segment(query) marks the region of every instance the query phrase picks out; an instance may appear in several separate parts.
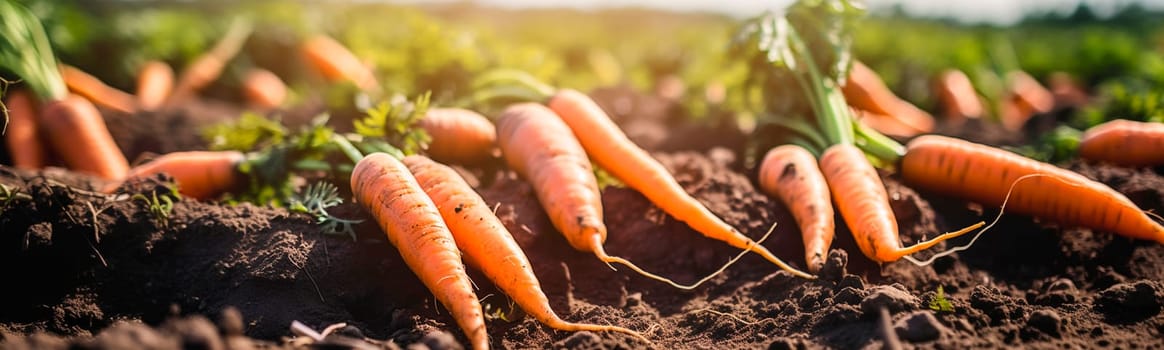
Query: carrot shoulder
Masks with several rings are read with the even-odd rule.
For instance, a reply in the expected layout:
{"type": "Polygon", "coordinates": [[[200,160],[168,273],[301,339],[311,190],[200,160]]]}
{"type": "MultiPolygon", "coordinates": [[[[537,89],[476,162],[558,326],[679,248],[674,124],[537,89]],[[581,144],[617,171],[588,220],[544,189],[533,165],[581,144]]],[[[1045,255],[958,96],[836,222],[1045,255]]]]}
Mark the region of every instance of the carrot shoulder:
{"type": "Polygon", "coordinates": [[[807,278],[811,276],[788,265],[763,247],[720,219],[697,200],[688,194],[669,173],[665,167],[632,142],[594,101],[584,94],[574,90],[561,89],[548,102],[549,107],[564,121],[590,157],[594,159],[599,165],[632,188],[640,192],[653,203],[676,219],[684,222],[705,236],[725,242],[738,248],[751,250],[783,269],[798,276],[807,278]]]}
{"type": "Polygon", "coordinates": [[[889,198],[880,177],[859,148],[849,144],[838,144],[828,148],[821,157],[819,162],[822,171],[831,191],[837,207],[849,228],[858,246],[867,257],[880,263],[893,262],[903,257],[931,247],[947,239],[956,237],[971,230],[967,229],[942,235],[906,248],[901,245],[896,218],[889,203],[889,198]]]}
{"type": "Polygon", "coordinates": [[[455,108],[431,108],[420,122],[420,126],[432,137],[426,154],[439,161],[467,164],[480,162],[494,157],[496,149],[496,131],[494,125],[486,118],[480,114],[471,110],[455,108]]]}
{"type": "Polygon", "coordinates": [[[356,201],[369,211],[410,268],[452,315],[457,324],[462,328],[473,349],[481,350],[489,347],[482,309],[469,279],[454,239],[434,202],[423,190],[404,164],[385,153],[374,153],[359,161],[352,172],[351,185],[356,201]]]}
{"type": "Polygon", "coordinates": [[[816,158],[802,147],[793,145],[784,145],[771,149],[765,156],[760,166],[758,177],[760,188],[769,195],[776,196],[788,207],[798,224],[804,241],[807,267],[811,272],[816,273],[822,268],[835,233],[834,211],[831,194],[826,181],[817,164],[816,158]]]}
{"type": "Polygon", "coordinates": [[[858,61],[854,61],[849,75],[846,82],[842,88],[846,101],[855,108],[894,118],[898,121],[922,132],[930,132],[934,129],[935,123],[931,115],[899,97],[889,89],[875,71],[858,61]]]}
{"type": "Polygon", "coordinates": [[[1116,119],[1093,127],[1084,132],[1080,140],[1078,151],[1081,158],[1128,166],[1147,166],[1164,164],[1164,123],[1150,122],[1142,122],[1120,119],[1116,119]]]}
{"type": "Polygon", "coordinates": [[[967,75],[958,69],[951,69],[941,72],[935,83],[938,99],[943,106],[945,117],[954,120],[963,120],[967,118],[980,118],[984,112],[984,108],[972,83],[967,75]]]}
{"type": "Polygon", "coordinates": [[[559,317],[552,309],[538,281],[524,252],[487,204],[455,170],[423,156],[409,156],[403,160],[426,193],[433,200],[449,228],[457,245],[469,265],[481,271],[500,289],[509,296],[528,314],[549,327],[565,331],[613,331],[625,333],[646,340],[639,333],[622,327],[567,322],[559,317]]]}
{"type": "Polygon", "coordinates": [[[101,115],[90,101],[78,95],[69,95],[63,99],[49,102],[43,106],[40,123],[43,132],[55,154],[59,156],[71,170],[93,174],[109,180],[121,179],[129,170],[128,162],[109,132],[101,115]]]}
{"type": "Polygon", "coordinates": [[[338,41],[326,35],[318,34],[307,38],[301,45],[300,50],[307,62],[319,72],[326,79],[332,81],[348,81],[354,84],[359,88],[366,91],[374,91],[379,89],[379,85],[372,71],[353,53],[338,41]]]}
{"type": "MultiPolygon", "coordinates": [[[[126,179],[144,178],[161,173],[165,173],[173,177],[179,191],[182,195],[202,200],[212,199],[234,188],[242,183],[241,175],[237,167],[246,158],[241,152],[233,151],[190,151],[182,152],[168,153],[149,162],[131,169],[126,179]]],[[[121,183],[106,186],[103,192],[112,193],[121,183]]]]}
{"type": "Polygon", "coordinates": [[[249,71],[244,78],[242,86],[244,95],[249,103],[254,107],[263,110],[273,109],[281,106],[286,99],[288,90],[286,84],[275,73],[264,69],[256,68],[249,71]]]}
{"type": "Polygon", "coordinates": [[[47,163],[48,155],[39,133],[40,128],[37,113],[36,103],[33,98],[28,92],[21,90],[9,90],[4,105],[7,109],[8,121],[7,130],[4,136],[8,152],[15,167],[29,170],[43,168],[47,163]]]}
{"type": "Polygon", "coordinates": [[[1129,237],[1164,242],[1164,229],[1123,195],[1107,186],[1076,173],[1047,163],[1035,161],[1004,150],[944,136],[928,135],[913,139],[907,146],[907,150],[901,161],[901,173],[906,182],[919,188],[966,199],[986,205],[997,207],[1006,202],[1006,210],[1050,220],[1067,225],[1075,225],[1109,231],[1129,237]]]}

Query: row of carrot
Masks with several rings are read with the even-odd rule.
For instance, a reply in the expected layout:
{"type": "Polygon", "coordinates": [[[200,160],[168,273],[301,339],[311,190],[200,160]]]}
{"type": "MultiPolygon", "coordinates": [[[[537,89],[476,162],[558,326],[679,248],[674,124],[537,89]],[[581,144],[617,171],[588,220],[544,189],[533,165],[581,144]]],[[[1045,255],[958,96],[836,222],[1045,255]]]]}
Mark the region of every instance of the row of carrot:
{"type": "MultiPolygon", "coordinates": [[[[1066,224],[1085,226],[1164,243],[1164,230],[1121,194],[1078,174],[990,147],[939,136],[920,136],[903,146],[867,128],[848,113],[862,105],[844,92],[863,68],[856,63],[848,84],[814,74],[803,87],[810,98],[817,98],[802,125],[787,124],[804,134],[793,144],[771,148],[760,167],[760,188],[782,199],[795,215],[804,237],[808,270],[818,272],[835,233],[833,202],[866,256],[878,262],[892,262],[967,232],[976,226],[903,248],[883,184],[868,158],[878,159],[880,165],[898,170],[909,185],[1066,224]]],[[[482,77],[478,89],[520,86],[528,102],[509,105],[493,122],[469,110],[435,109],[428,112],[421,124],[434,139],[426,152],[436,160],[465,163],[492,156],[497,148],[509,167],[530,182],[555,228],[578,250],[593,253],[603,262],[623,264],[646,276],[690,289],[635,267],[629,260],[607,255],[603,247],[606,234],[599,192],[590,160],[642,194],[673,217],[709,237],[757,254],[796,276],[812,278],[771,254],[767,249],[724,222],[684,191],[664,167],[631,141],[591,98],[575,90],[554,88],[512,71],[482,77]]],[[[521,249],[481,198],[453,170],[419,155],[400,160],[377,152],[359,160],[350,173],[354,197],[372,214],[412,269],[453,315],[475,349],[488,348],[481,308],[465,274],[459,250],[468,264],[481,270],[530,314],[553,328],[565,330],[612,330],[642,336],[628,329],[568,323],[552,313],[521,249]]],[[[248,156],[239,152],[171,153],[130,171],[123,157],[111,160],[55,147],[69,167],[119,180],[165,172],[174,177],[182,193],[195,198],[213,198],[239,183],[237,168],[248,156]]],[[[49,101],[37,122],[20,123],[16,112],[13,125],[43,125],[46,130],[68,125],[82,132],[108,136],[98,112],[83,98],[66,96],[52,77],[57,68],[51,60],[43,70],[49,89],[35,87],[34,79],[27,79],[34,91],[52,91],[37,97],[49,101]]],[[[336,41],[321,36],[308,41],[304,52],[325,77],[374,91],[380,88],[366,66],[336,41]]],[[[1134,154],[1128,135],[1143,133],[1160,145],[1161,136],[1145,132],[1158,126],[1128,128],[1122,121],[1098,128],[1085,139],[1099,141],[1080,154],[1097,157],[1134,154]]],[[[140,86],[164,86],[139,93],[137,108],[151,108],[166,84],[143,78],[140,86]]],[[[111,138],[94,141],[79,136],[64,138],[74,145],[102,145],[105,154],[120,154],[111,138]]],[[[217,48],[198,72],[220,71],[226,56],[217,48]]],[[[206,75],[174,85],[193,92],[208,83],[206,75]]],[[[900,116],[923,111],[902,112],[899,105],[870,111],[900,116]]],[[[10,110],[21,111],[18,92],[8,103],[10,110]]],[[[90,98],[116,102],[94,93],[90,98]]],[[[1149,159],[1164,152],[1144,152],[1149,159]]],[[[756,68],[757,75],[767,74],[765,68],[756,68]]],[[[912,124],[924,130],[926,122],[912,124]]],[[[25,101],[27,111],[36,106],[25,101]]]]}

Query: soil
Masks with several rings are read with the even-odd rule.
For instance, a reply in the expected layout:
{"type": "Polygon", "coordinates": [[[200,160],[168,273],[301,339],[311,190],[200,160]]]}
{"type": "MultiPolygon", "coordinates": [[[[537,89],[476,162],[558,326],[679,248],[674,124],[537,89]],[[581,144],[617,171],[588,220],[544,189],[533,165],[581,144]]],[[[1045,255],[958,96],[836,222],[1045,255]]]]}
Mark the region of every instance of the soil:
{"type": "MultiPolygon", "coordinates": [[[[841,223],[826,266],[815,281],[797,278],[750,254],[699,288],[686,292],[601,263],[592,256],[573,250],[549,223],[529,185],[511,172],[463,168],[526,252],[555,311],[570,321],[620,325],[643,332],[654,343],[645,344],[622,334],[553,331],[521,313],[480,274],[470,272],[489,311],[488,330],[495,348],[616,349],[645,348],[712,349],[735,348],[799,349],[832,348],[1073,348],[1164,349],[1164,245],[1084,229],[1059,227],[1018,215],[1006,215],[971,248],[922,267],[900,262],[879,266],[862,255],[841,223]],[[940,289],[953,310],[931,309],[940,289]]],[[[31,172],[0,166],[0,182],[32,197],[4,207],[0,217],[0,266],[6,266],[0,306],[0,348],[188,348],[211,349],[267,347],[458,349],[465,338],[363,211],[354,204],[342,204],[334,214],[363,220],[355,237],[326,235],[306,216],[277,208],[179,199],[168,218],[154,217],[144,202],[128,196],[106,200],[87,191],[101,182],[56,168],[31,172]],[[326,335],[317,340],[291,332],[295,322],[326,335]]],[[[738,128],[685,123],[677,107],[661,99],[618,88],[592,93],[637,142],[649,149],[698,200],[755,240],[779,223],[764,244],[781,258],[803,268],[803,246],[793,220],[783,205],[756,190],[752,171],[742,167],[743,137],[738,128]]],[[[604,187],[602,194],[609,234],[607,252],[631,259],[646,269],[688,284],[717,269],[739,251],[703,237],[624,187],[604,187]]],[[[894,175],[882,172],[905,244],[997,216],[997,210],[908,188],[894,175]]],[[[204,147],[194,130],[229,113],[209,114],[217,108],[208,104],[157,115],[158,121],[145,123],[108,122],[129,157],[204,147]]],[[[1075,161],[1063,165],[1119,190],[1147,211],[1164,211],[1164,178],[1157,169],[1135,169],[1075,161]]],[[[1023,135],[1005,135],[985,124],[942,128],[944,133],[992,144],[1012,144],[1023,135]]],[[[162,178],[128,185],[129,194],[162,191],[162,178]]]]}

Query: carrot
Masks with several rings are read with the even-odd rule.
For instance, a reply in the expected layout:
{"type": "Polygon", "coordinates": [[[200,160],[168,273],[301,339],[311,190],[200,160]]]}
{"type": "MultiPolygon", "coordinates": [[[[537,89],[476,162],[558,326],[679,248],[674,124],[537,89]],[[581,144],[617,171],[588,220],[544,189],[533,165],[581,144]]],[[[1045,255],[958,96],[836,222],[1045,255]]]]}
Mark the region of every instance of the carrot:
{"type": "Polygon", "coordinates": [[[234,22],[223,37],[207,52],[197,57],[185,66],[180,73],[172,93],[165,104],[171,106],[180,104],[190,99],[199,91],[212,83],[220,77],[229,61],[238,55],[250,34],[252,29],[251,25],[245,21],[240,20],[234,22]]]}
{"type": "Polygon", "coordinates": [[[125,113],[135,113],[137,109],[136,100],[132,95],[113,87],[107,85],[99,79],[75,67],[69,65],[61,64],[60,69],[61,74],[69,90],[84,97],[101,106],[125,113]]]}
{"type": "MultiPolygon", "coordinates": [[[[859,148],[850,144],[838,144],[828,148],[820,158],[820,167],[832,193],[838,209],[845,220],[858,246],[867,257],[880,263],[893,262],[903,257],[929,248],[945,240],[959,236],[978,227],[978,225],[952,233],[947,233],[909,247],[902,247],[900,240],[897,236],[898,230],[895,216],[889,204],[889,199],[880,177],[859,148]]],[[[943,174],[929,174],[934,177],[943,174]]]]}
{"type": "Polygon", "coordinates": [[[69,95],[62,99],[49,102],[43,106],[40,123],[44,135],[55,154],[59,156],[71,170],[89,173],[111,180],[120,179],[129,171],[128,162],[109,132],[102,117],[92,103],[78,95],[69,95]]]}
{"type": "Polygon", "coordinates": [[[263,69],[256,68],[249,71],[244,78],[242,86],[244,95],[251,105],[258,109],[265,110],[277,108],[283,104],[287,96],[287,86],[277,75],[270,71],[263,69]]]}
{"type": "Polygon", "coordinates": [[[496,150],[496,131],[494,125],[486,118],[478,113],[471,110],[454,108],[430,108],[424,118],[420,121],[420,125],[432,138],[427,150],[427,154],[437,160],[444,162],[467,163],[479,162],[493,157],[496,150]]]}
{"type": "Polygon", "coordinates": [[[798,224],[804,241],[807,265],[810,272],[817,273],[823,266],[835,233],[834,212],[831,195],[826,181],[817,164],[816,158],[803,147],[789,144],[776,147],[767,152],[759,168],[758,181],[761,189],[769,195],[776,196],[789,208],[798,224]]]}
{"type": "Polygon", "coordinates": [[[47,164],[48,154],[39,134],[39,129],[36,103],[27,91],[20,90],[9,90],[4,105],[7,109],[8,123],[6,133],[4,134],[7,150],[10,156],[12,163],[15,167],[29,170],[42,168],[47,164]]]}
{"type": "MultiPolygon", "coordinates": [[[[241,174],[238,170],[238,165],[246,158],[241,152],[233,151],[190,151],[169,153],[161,156],[145,164],[137,166],[131,169],[125,179],[145,178],[161,173],[165,173],[173,177],[179,192],[185,196],[201,200],[212,199],[232,189],[241,184],[241,174]]],[[[111,193],[119,187],[123,182],[108,185],[104,189],[104,193],[111,193]]]]}
{"type": "Polygon", "coordinates": [[[923,132],[929,132],[933,131],[935,123],[932,116],[910,103],[899,98],[888,88],[875,71],[858,61],[854,61],[846,82],[841,88],[847,102],[855,108],[895,118],[901,122],[923,132]]]}
{"type": "Polygon", "coordinates": [[[1086,105],[1090,99],[1088,95],[1076,80],[1069,73],[1061,72],[1054,72],[1048,78],[1048,82],[1049,88],[1054,98],[1054,104],[1062,106],[1075,107],[1086,105]]]}
{"type": "Polygon", "coordinates": [[[722,241],[738,248],[750,250],[794,275],[807,278],[813,277],[788,265],[766,249],[721,220],[697,200],[688,194],[668,172],[665,167],[631,141],[626,136],[601,108],[588,96],[572,89],[559,89],[549,100],[547,104],[553,112],[564,121],[590,157],[603,168],[632,188],[640,192],[653,203],[676,219],[684,222],[706,237],[722,241]]]}
{"type": "Polygon", "coordinates": [[[951,69],[940,73],[935,84],[935,89],[940,102],[943,106],[945,116],[951,120],[958,121],[970,118],[978,118],[983,116],[984,108],[972,83],[965,73],[956,69],[951,69]]]}
{"type": "Polygon", "coordinates": [[[318,34],[308,38],[301,44],[300,51],[309,64],[314,68],[325,78],[330,81],[347,81],[353,83],[359,88],[366,91],[374,91],[379,90],[379,85],[371,69],[362,62],[347,48],[331,37],[322,34],[318,34]]]}
{"type": "Polygon", "coordinates": [[[875,112],[855,109],[851,109],[851,113],[859,122],[887,135],[899,137],[909,137],[917,135],[924,131],[902,122],[898,119],[890,116],[879,114],[875,112]]]}
{"type": "Polygon", "coordinates": [[[473,289],[454,239],[434,202],[425,193],[407,167],[398,160],[384,153],[375,153],[365,157],[357,163],[352,172],[351,185],[356,201],[362,204],[372,215],[410,268],[452,315],[467,337],[473,349],[485,349],[489,347],[482,308],[473,289]]]}
{"type": "Polygon", "coordinates": [[[1050,112],[1054,106],[1054,96],[1036,80],[1025,72],[1016,70],[1007,73],[1008,90],[1002,103],[1000,114],[1003,126],[1011,130],[1020,130],[1027,121],[1035,114],[1050,112]]]}
{"type": "Polygon", "coordinates": [[[900,159],[901,173],[907,183],[918,188],[970,200],[985,205],[997,207],[1005,202],[1008,210],[1068,225],[1074,225],[1112,232],[1129,237],[1164,242],[1164,229],[1123,195],[1107,186],[1076,173],[1047,163],[1040,162],[1003,150],[944,136],[925,135],[908,142],[904,156],[900,159]]]}
{"type": "Polygon", "coordinates": [[[152,111],[161,107],[170,94],[174,87],[174,72],[172,68],[164,62],[155,60],[151,60],[143,65],[138,74],[136,93],[139,107],[143,110],[148,111],[152,111]]]}
{"type": "Polygon", "coordinates": [[[1086,159],[1109,162],[1115,164],[1127,166],[1148,166],[1164,164],[1164,124],[1155,122],[1142,122],[1120,119],[1116,119],[1093,127],[1084,132],[1080,140],[1078,151],[1080,157],[1086,159]]]}
{"type": "Polygon", "coordinates": [[[471,266],[481,271],[527,313],[542,323],[552,328],[565,331],[611,331],[625,333],[647,341],[640,333],[622,327],[568,322],[559,317],[552,309],[522,249],[486,203],[455,170],[423,156],[413,155],[403,160],[422,188],[436,204],[466,262],[471,266]]]}

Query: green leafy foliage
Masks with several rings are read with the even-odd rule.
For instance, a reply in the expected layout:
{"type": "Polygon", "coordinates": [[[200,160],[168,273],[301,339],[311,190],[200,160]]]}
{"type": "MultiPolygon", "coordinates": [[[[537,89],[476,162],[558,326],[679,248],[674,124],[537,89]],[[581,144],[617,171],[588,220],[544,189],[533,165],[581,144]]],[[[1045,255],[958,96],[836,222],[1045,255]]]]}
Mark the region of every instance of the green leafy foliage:
{"type": "Polygon", "coordinates": [[[276,119],[270,119],[253,112],[244,112],[238,119],[208,126],[202,130],[203,137],[208,143],[208,147],[213,150],[223,150],[248,151],[258,148],[264,143],[282,143],[287,136],[288,130],[276,119]]]}
{"type": "Polygon", "coordinates": [[[953,312],[954,310],[953,305],[947,297],[944,292],[944,288],[942,286],[938,286],[935,296],[929,301],[928,306],[931,309],[938,312],[953,312]]]}
{"type": "Polygon", "coordinates": [[[6,70],[23,80],[41,101],[54,101],[62,98],[69,92],[59,72],[52,46],[41,22],[28,8],[11,0],[0,0],[0,70],[6,70]]]}
{"type": "Polygon", "coordinates": [[[414,154],[427,148],[431,138],[418,124],[426,115],[429,107],[430,94],[426,93],[409,102],[398,96],[394,101],[382,102],[374,107],[366,110],[364,117],[355,121],[353,126],[357,134],[366,138],[383,140],[406,154],[414,154]]]}
{"type": "Polygon", "coordinates": [[[1072,123],[1076,128],[1085,129],[1115,119],[1126,119],[1140,121],[1164,122],[1164,82],[1157,83],[1141,79],[1123,79],[1105,83],[1100,90],[1099,103],[1083,109],[1078,113],[1072,123]]]}
{"type": "Polygon", "coordinates": [[[356,234],[352,226],[364,220],[350,220],[337,217],[329,213],[327,209],[343,203],[343,199],[339,196],[339,192],[335,185],[324,181],[320,181],[308,185],[300,192],[292,196],[289,210],[308,214],[313,216],[323,229],[325,234],[346,234],[356,241],[356,234]]]}

